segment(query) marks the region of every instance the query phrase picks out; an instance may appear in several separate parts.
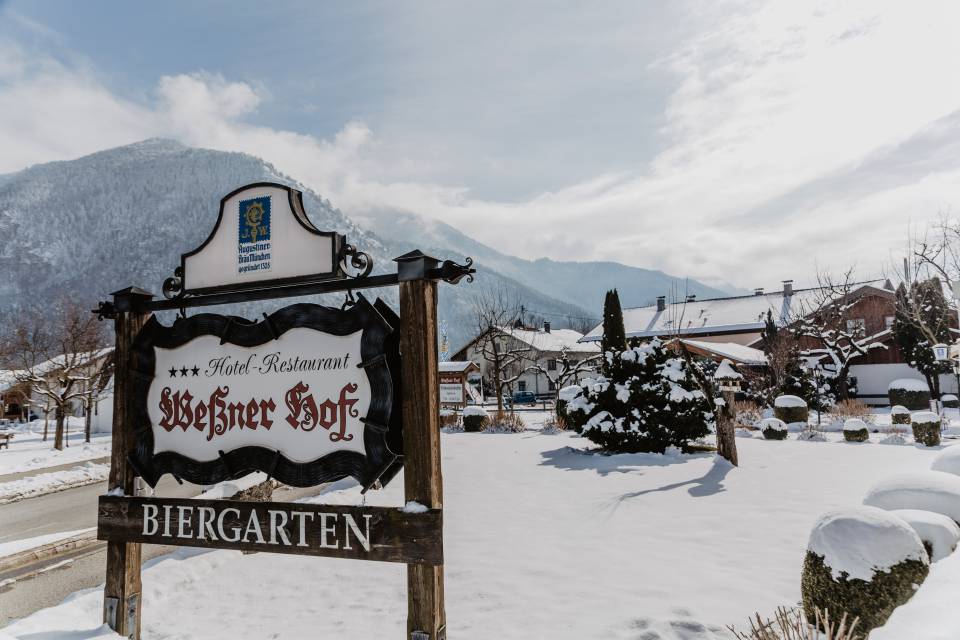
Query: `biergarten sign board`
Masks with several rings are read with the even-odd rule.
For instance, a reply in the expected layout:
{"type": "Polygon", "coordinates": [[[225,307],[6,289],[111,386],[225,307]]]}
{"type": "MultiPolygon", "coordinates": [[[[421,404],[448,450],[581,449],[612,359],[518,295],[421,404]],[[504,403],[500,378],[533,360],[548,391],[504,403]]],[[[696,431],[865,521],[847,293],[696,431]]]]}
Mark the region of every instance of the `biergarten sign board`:
{"type": "Polygon", "coordinates": [[[109,492],[98,500],[98,538],[108,542],[103,621],[125,638],[141,637],[141,544],[163,544],[399,562],[408,564],[407,639],[442,640],[447,636],[444,603],[436,302],[438,281],[472,280],[471,259],[462,265],[414,251],[396,258],[397,272],[371,276],[372,259],[337,233],[318,230],[306,217],[300,192],[281,184],[259,183],[242,187],[223,198],[213,231],[200,247],[184,254],[173,276],[163,283],[164,301],[135,286],[116,292],[94,312],[113,321],[116,333],[113,432],[109,492]],[[404,507],[379,507],[167,498],[139,495],[139,479],[154,488],[165,474],[203,486],[260,471],[284,484],[308,488],[352,476],[365,491],[384,487],[404,467],[404,507]],[[289,298],[343,292],[346,298],[341,308],[302,303],[288,305],[254,320],[212,313],[186,314],[188,308],[289,298]],[[356,290],[399,286],[400,316],[381,299],[370,302],[356,290]],[[153,312],[180,311],[172,324],[163,324],[153,312]]]}

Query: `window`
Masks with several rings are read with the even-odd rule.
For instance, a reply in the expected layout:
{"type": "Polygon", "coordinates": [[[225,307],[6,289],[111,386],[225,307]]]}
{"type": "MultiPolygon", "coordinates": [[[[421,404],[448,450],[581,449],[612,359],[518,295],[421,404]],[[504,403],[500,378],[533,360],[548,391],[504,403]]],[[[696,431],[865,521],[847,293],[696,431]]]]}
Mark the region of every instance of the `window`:
{"type": "Polygon", "coordinates": [[[527,384],[525,380],[521,380],[519,381],[518,382],[518,390],[522,392],[527,390],[527,384]]]}
{"type": "Polygon", "coordinates": [[[548,390],[552,391],[556,391],[556,386],[553,380],[548,379],[548,390]]]}
{"type": "Polygon", "coordinates": [[[895,316],[885,316],[884,320],[885,328],[890,329],[892,328],[895,320],[895,316]]]}
{"type": "Polygon", "coordinates": [[[547,370],[550,371],[556,371],[557,367],[557,361],[555,358],[551,358],[547,360],[547,370]]]}
{"type": "Polygon", "coordinates": [[[865,329],[865,323],[864,319],[860,318],[856,318],[852,319],[848,319],[846,322],[846,329],[848,333],[863,333],[865,329]]]}

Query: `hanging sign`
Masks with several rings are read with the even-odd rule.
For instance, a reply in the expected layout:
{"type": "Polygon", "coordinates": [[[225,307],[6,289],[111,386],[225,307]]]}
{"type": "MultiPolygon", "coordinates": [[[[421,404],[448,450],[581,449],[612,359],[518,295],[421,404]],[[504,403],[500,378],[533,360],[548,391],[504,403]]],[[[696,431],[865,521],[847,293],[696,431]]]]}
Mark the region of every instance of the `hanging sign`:
{"type": "Polygon", "coordinates": [[[346,311],[312,304],[297,304],[280,310],[255,323],[228,316],[205,314],[179,319],[169,327],[152,318],[134,341],[133,352],[140,375],[135,387],[134,404],[139,432],[132,461],[151,487],[167,472],[198,484],[208,484],[262,470],[289,486],[311,486],[351,475],[366,486],[378,479],[384,484],[399,468],[397,438],[399,414],[394,415],[394,378],[391,366],[399,361],[390,311],[380,304],[381,312],[360,295],[360,301],[346,311]]]}
{"type": "Polygon", "coordinates": [[[320,231],[310,222],[304,210],[300,191],[276,183],[257,183],[240,188],[221,199],[218,219],[209,237],[197,248],[181,256],[182,289],[190,293],[235,290],[281,284],[289,284],[343,277],[339,265],[344,239],[339,233],[320,231]]]}

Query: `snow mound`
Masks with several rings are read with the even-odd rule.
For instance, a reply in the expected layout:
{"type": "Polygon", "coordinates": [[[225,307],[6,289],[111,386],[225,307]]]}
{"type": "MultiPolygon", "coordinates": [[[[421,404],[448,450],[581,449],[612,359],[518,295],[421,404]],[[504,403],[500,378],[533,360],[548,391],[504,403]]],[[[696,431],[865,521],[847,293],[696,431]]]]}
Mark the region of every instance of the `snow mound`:
{"type": "Polygon", "coordinates": [[[912,423],[933,423],[940,422],[940,416],[932,411],[920,411],[912,414],[912,423]]]}
{"type": "Polygon", "coordinates": [[[920,471],[894,475],[873,485],[864,499],[863,504],[889,510],[912,509],[927,510],[942,514],[960,522],[960,477],[940,471],[920,471]]]}
{"type": "Polygon", "coordinates": [[[844,572],[852,579],[871,580],[875,572],[885,571],[906,560],[918,560],[928,564],[928,559],[919,536],[907,522],[887,511],[869,506],[862,506],[828,512],[821,517],[814,526],[808,544],[808,551],[823,557],[834,578],[839,579],[844,572]]]}
{"type": "Polygon", "coordinates": [[[775,407],[806,407],[807,405],[803,399],[794,395],[780,395],[775,400],[775,407]]]}
{"type": "Polygon", "coordinates": [[[797,434],[797,440],[801,441],[822,442],[827,442],[827,437],[823,433],[813,430],[804,430],[797,434]]]}
{"type": "Polygon", "coordinates": [[[558,394],[558,399],[567,402],[571,401],[582,393],[582,388],[578,385],[571,385],[561,388],[558,394]]]}
{"type": "Polygon", "coordinates": [[[488,415],[487,411],[481,407],[472,405],[464,408],[461,413],[462,416],[478,416],[487,417],[488,415]]]}
{"type": "Polygon", "coordinates": [[[916,391],[929,392],[929,388],[925,381],[917,379],[910,379],[904,378],[892,381],[888,386],[888,390],[896,389],[897,390],[916,391]]]}
{"type": "Polygon", "coordinates": [[[788,424],[777,418],[766,418],[759,421],[756,425],[757,428],[761,430],[768,429],[776,431],[788,431],[788,424]]]}
{"type": "Polygon", "coordinates": [[[893,433],[883,438],[879,442],[879,444],[896,445],[903,445],[907,444],[907,439],[902,435],[897,433],[893,433]]]}
{"type": "Polygon", "coordinates": [[[945,403],[946,402],[956,402],[958,399],[956,395],[952,394],[946,394],[941,396],[940,400],[945,403]]]}
{"type": "Polygon", "coordinates": [[[960,476],[960,446],[956,446],[945,449],[936,456],[931,464],[931,469],[935,471],[945,472],[955,475],[960,476]]]}
{"type": "Polygon", "coordinates": [[[859,431],[865,429],[869,430],[868,426],[862,419],[856,418],[850,418],[845,421],[843,425],[843,431],[859,431]]]}
{"type": "Polygon", "coordinates": [[[941,514],[923,510],[903,509],[890,512],[907,522],[917,533],[923,542],[929,543],[932,549],[930,560],[936,562],[946,557],[954,551],[960,538],[960,526],[948,517],[941,514]]]}
{"type": "Polygon", "coordinates": [[[895,405],[891,407],[890,414],[895,415],[910,414],[910,410],[902,405],[895,405]]]}

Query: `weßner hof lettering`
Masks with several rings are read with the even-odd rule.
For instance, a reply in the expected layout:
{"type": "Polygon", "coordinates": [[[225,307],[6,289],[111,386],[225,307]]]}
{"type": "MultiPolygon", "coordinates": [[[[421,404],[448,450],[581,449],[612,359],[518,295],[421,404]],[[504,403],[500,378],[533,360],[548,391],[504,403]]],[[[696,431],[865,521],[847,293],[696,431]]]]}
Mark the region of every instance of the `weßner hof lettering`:
{"type": "Polygon", "coordinates": [[[315,505],[295,503],[254,503],[233,501],[118,497],[104,496],[100,498],[99,538],[181,546],[195,546],[386,561],[442,564],[441,510],[411,513],[398,508],[315,505]]]}

